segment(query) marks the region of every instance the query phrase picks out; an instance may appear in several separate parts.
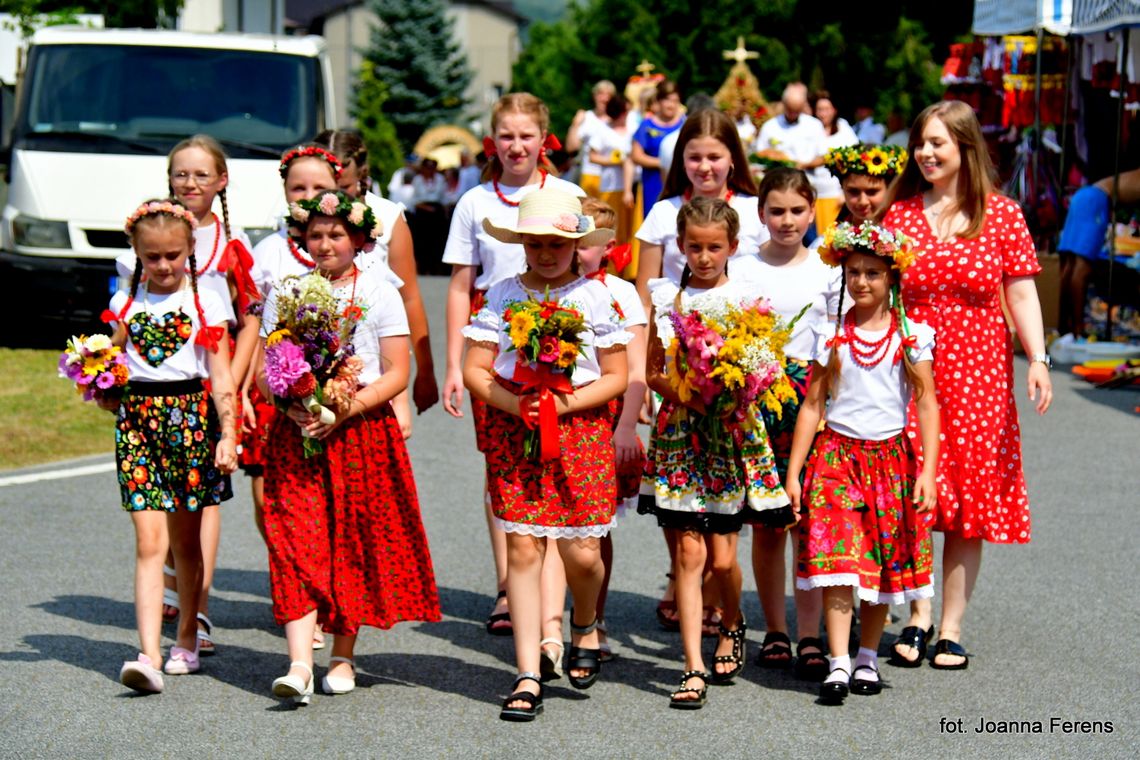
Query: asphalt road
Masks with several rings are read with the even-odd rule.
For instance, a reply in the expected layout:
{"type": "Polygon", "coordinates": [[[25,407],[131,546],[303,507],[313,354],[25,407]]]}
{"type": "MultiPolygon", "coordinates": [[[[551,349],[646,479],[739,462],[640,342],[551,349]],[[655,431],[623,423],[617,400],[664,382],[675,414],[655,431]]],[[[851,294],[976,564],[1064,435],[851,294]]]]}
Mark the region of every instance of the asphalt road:
{"type": "MultiPolygon", "coordinates": [[[[548,689],[546,713],[531,725],[502,723],[496,715],[514,674],[511,640],[487,636],[482,625],[493,598],[493,576],[479,496],[482,474],[469,421],[454,421],[437,408],[418,418],[410,447],[446,617],[438,624],[404,624],[389,632],[365,630],[358,644],[359,689],[347,696],[316,696],[311,707],[296,710],[271,697],[270,682],[288,667],[283,638],[270,613],[265,550],[253,526],[247,481],[236,477],[237,498],[223,506],[223,536],[211,610],[219,652],[198,675],[168,679],[162,696],[138,698],[117,683],[118,666],[137,651],[132,600],[133,535],[129,519],[119,509],[113,472],[0,487],[0,757],[284,757],[513,756],[530,752],[579,757],[843,757],[861,753],[906,757],[1136,757],[1140,752],[1140,651],[1136,600],[1140,419],[1132,410],[1140,398],[1134,390],[1098,391],[1058,370],[1056,407],[1045,418],[1023,413],[1024,453],[1034,518],[1032,544],[1019,547],[987,547],[980,581],[968,615],[965,642],[973,658],[966,672],[883,668],[888,688],[877,698],[852,697],[839,709],[816,705],[814,687],[749,664],[736,686],[713,688],[706,709],[688,714],[667,709],[667,695],[681,671],[680,640],[655,625],[653,606],[663,586],[666,559],[659,533],[649,518],[628,517],[615,532],[616,566],[607,616],[618,657],[589,692],[574,692],[563,679],[548,689]],[[981,721],[1040,721],[1042,733],[975,733],[981,721]],[[1051,720],[1112,722],[1112,733],[1069,733],[1051,720]]],[[[763,617],[746,571],[750,659],[763,636],[763,617]]],[[[422,283],[433,325],[442,323],[444,280],[430,277],[422,283]]],[[[903,625],[895,622],[884,639],[883,652],[903,625]]],[[[437,365],[442,373],[442,341],[436,338],[437,365]]],[[[329,654],[318,653],[318,676],[329,654]]]]}

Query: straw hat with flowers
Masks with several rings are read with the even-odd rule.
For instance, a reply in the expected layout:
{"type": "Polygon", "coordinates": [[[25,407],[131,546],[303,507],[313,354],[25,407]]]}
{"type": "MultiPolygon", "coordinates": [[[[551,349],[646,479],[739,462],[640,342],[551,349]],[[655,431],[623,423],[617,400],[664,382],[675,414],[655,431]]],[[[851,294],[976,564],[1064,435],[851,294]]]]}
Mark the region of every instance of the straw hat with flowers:
{"type": "Polygon", "coordinates": [[[552,235],[577,240],[581,246],[595,246],[613,239],[614,231],[610,229],[597,229],[592,217],[582,214],[580,198],[562,191],[553,189],[537,189],[520,200],[518,208],[518,219],[515,227],[497,226],[488,219],[483,219],[483,228],[490,235],[503,243],[521,243],[524,235],[552,235]]]}

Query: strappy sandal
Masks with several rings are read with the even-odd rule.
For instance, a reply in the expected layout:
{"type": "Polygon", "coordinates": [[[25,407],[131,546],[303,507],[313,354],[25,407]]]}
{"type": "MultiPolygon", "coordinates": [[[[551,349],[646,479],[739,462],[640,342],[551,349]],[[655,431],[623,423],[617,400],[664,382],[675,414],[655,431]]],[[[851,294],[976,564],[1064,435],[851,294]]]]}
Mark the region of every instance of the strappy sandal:
{"type": "Polygon", "coordinates": [[[702,631],[702,637],[712,637],[719,635],[719,627],[723,620],[721,609],[715,606],[703,606],[702,631]]]}
{"type": "Polygon", "coordinates": [[[197,620],[199,624],[199,629],[197,633],[199,652],[199,656],[212,656],[216,654],[216,648],[215,643],[212,639],[212,623],[207,616],[199,612],[197,615],[197,620]]]}
{"type": "MultiPolygon", "coordinates": [[[[508,636],[513,635],[513,628],[509,611],[497,613],[492,612],[486,620],[485,627],[488,634],[495,636],[508,636]]],[[[499,600],[506,597],[506,591],[502,590],[496,595],[495,606],[498,605],[499,600]]]]}
{"type": "Polygon", "coordinates": [[[794,671],[798,679],[814,682],[820,682],[825,679],[829,672],[829,663],[823,652],[825,643],[819,637],[803,637],[797,644],[796,659],[794,671]],[[814,647],[820,651],[805,653],[802,651],[808,647],[814,647]]]}
{"type": "Polygon", "coordinates": [[[562,662],[564,651],[563,641],[559,638],[548,637],[541,640],[539,644],[541,657],[540,662],[540,676],[543,683],[560,678],[563,674],[563,667],[562,662]],[[556,656],[549,655],[546,650],[547,645],[557,647],[558,652],[556,656]]]}
{"type": "MultiPolygon", "coordinates": [[[[162,619],[164,623],[174,622],[178,617],[180,611],[178,595],[175,589],[166,588],[164,584],[163,593],[163,598],[162,619]]],[[[163,575],[169,577],[176,577],[175,569],[165,565],[163,567],[163,575]]]]}
{"type": "Polygon", "coordinates": [[[769,631],[765,636],[762,642],[762,647],[756,659],[756,664],[762,667],[770,669],[781,669],[789,667],[792,662],[792,652],[790,640],[786,633],[775,631],[769,631]]]}
{"type": "Polygon", "coordinates": [[[703,708],[707,701],[707,692],[710,673],[694,670],[684,672],[681,677],[679,688],[671,693],[669,707],[676,709],[694,710],[703,708]],[[693,678],[699,678],[703,681],[700,689],[686,686],[687,682],[693,678]],[[695,694],[696,699],[679,699],[680,695],[695,694]]]}
{"type": "Polygon", "coordinates": [[[925,632],[919,626],[907,626],[902,630],[893,646],[889,662],[895,666],[907,668],[915,668],[920,667],[927,654],[928,641],[933,637],[934,627],[932,624],[925,632]],[[917,654],[913,660],[904,657],[896,648],[901,645],[911,647],[916,650],[917,654]]]}
{"type": "Polygon", "coordinates": [[[747,631],[747,626],[742,616],[736,629],[730,631],[721,623],[718,627],[719,636],[731,639],[733,648],[731,655],[719,655],[714,658],[714,664],[734,665],[731,671],[719,672],[715,668],[710,672],[712,684],[725,685],[731,684],[733,680],[743,669],[745,662],[745,635],[747,631]]]}
{"type": "Polygon", "coordinates": [[[850,674],[846,669],[840,668],[836,670],[841,670],[847,677],[847,682],[825,681],[820,685],[819,699],[821,703],[831,705],[839,705],[843,703],[849,692],[850,674]]]}
{"type": "MultiPolygon", "coordinates": [[[[568,654],[568,661],[566,671],[569,682],[574,688],[582,690],[590,688],[597,680],[601,671],[600,649],[594,648],[585,648],[571,645],[568,654]],[[581,677],[573,675],[573,670],[586,670],[588,675],[581,677]]],[[[596,617],[591,623],[583,627],[573,623],[573,610],[571,610],[571,633],[582,637],[592,632],[597,628],[598,621],[596,617]]]]}
{"type": "Polygon", "coordinates": [[[517,690],[505,699],[499,716],[501,720],[516,722],[531,722],[543,711],[543,688],[540,675],[532,672],[523,672],[518,675],[513,683],[512,688],[517,687],[523,680],[531,680],[539,684],[539,691],[537,695],[526,691],[517,690]],[[516,701],[527,702],[526,707],[509,707],[511,703],[516,701]]]}
{"type": "Polygon", "coordinates": [[[870,665],[860,665],[855,668],[850,681],[850,691],[852,694],[865,695],[877,695],[881,693],[883,686],[881,677],[872,680],[864,678],[859,678],[860,671],[866,671],[878,675],[878,670],[870,665]]]}
{"type": "MultiPolygon", "coordinates": [[[[680,624],[678,611],[675,599],[671,600],[661,599],[658,603],[656,609],[656,615],[658,623],[662,629],[672,632],[678,632],[680,629],[680,624]]],[[[670,582],[674,580],[674,573],[667,573],[666,576],[670,582]]]]}
{"type": "Polygon", "coordinates": [[[957,642],[946,639],[940,639],[935,646],[935,658],[931,660],[931,666],[936,669],[947,670],[963,670],[968,667],[969,661],[967,651],[957,642]],[[954,664],[939,664],[936,659],[939,654],[962,657],[964,661],[954,664]]]}

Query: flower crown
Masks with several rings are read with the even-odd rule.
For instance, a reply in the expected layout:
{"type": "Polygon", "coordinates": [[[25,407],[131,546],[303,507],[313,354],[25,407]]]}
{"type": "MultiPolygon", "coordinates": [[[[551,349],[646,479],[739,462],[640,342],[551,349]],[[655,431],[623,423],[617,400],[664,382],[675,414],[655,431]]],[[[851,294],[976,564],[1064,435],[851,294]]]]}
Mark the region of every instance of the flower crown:
{"type": "Polygon", "coordinates": [[[319,146],[313,145],[302,145],[291,149],[284,154],[279,165],[279,173],[282,179],[286,178],[290,164],[298,158],[309,156],[321,158],[327,162],[333,170],[335,176],[338,180],[343,170],[343,166],[339,159],[329,151],[319,146]]]}
{"type": "Polygon", "coordinates": [[[147,217],[165,214],[184,221],[189,225],[192,231],[197,228],[197,220],[191,212],[178,202],[169,199],[149,201],[142,204],[131,214],[127,217],[124,228],[127,235],[131,237],[134,228],[140,220],[147,217]]]}
{"type": "Polygon", "coordinates": [[[361,250],[370,252],[382,233],[382,226],[377,220],[370,207],[364,201],[353,198],[340,191],[325,191],[310,199],[289,203],[289,214],[285,219],[290,237],[300,243],[312,215],[320,215],[340,218],[352,233],[362,233],[367,240],[361,250]]]}
{"type": "Polygon", "coordinates": [[[837,177],[841,178],[849,174],[863,174],[875,177],[882,177],[888,180],[901,173],[907,163],[908,157],[906,149],[900,146],[860,144],[830,149],[825,155],[824,162],[828,169],[837,177]]]}
{"type": "Polygon", "coordinates": [[[867,253],[881,257],[891,259],[893,268],[902,273],[913,264],[920,252],[913,249],[911,240],[903,234],[869,222],[854,226],[848,222],[844,222],[828,229],[818,252],[822,261],[829,266],[841,266],[849,253],[856,252],[867,253]]]}

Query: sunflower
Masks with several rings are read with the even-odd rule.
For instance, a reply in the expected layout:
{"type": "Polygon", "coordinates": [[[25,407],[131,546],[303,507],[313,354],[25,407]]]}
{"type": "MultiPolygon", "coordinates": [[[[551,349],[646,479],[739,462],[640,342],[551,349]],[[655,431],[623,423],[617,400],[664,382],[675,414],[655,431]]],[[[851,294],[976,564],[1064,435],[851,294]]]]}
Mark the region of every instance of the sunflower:
{"type": "Polygon", "coordinates": [[[266,340],[266,346],[269,347],[278,343],[286,337],[291,337],[291,332],[286,329],[278,329],[271,333],[266,340]]]}
{"type": "Polygon", "coordinates": [[[513,345],[517,348],[521,348],[528,345],[531,331],[535,329],[536,325],[534,317],[528,312],[522,311],[513,315],[510,324],[510,338],[513,345]]]}
{"type": "Polygon", "coordinates": [[[866,155],[866,167],[869,174],[875,176],[883,174],[887,171],[890,157],[885,151],[877,147],[870,150],[866,155]]]}

